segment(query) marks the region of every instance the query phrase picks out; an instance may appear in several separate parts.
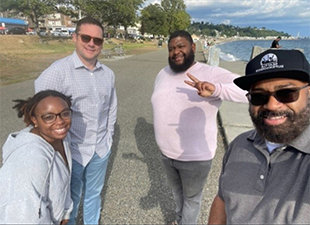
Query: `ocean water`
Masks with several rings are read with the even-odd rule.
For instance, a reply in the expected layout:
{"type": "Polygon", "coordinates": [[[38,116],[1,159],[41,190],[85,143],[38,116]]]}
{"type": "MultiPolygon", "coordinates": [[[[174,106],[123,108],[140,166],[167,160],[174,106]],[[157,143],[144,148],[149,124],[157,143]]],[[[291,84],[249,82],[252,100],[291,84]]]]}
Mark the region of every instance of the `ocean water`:
{"type": "MultiPolygon", "coordinates": [[[[244,61],[248,62],[250,59],[252,51],[253,46],[259,46],[263,48],[268,48],[271,46],[272,40],[243,40],[241,41],[236,41],[228,42],[221,44],[220,43],[217,47],[221,50],[220,54],[220,58],[223,60],[228,61],[244,61]]],[[[295,48],[303,49],[303,53],[304,53],[308,61],[310,62],[310,40],[308,37],[308,39],[286,40],[282,40],[278,43],[282,46],[282,49],[297,49],[295,48]]]]}

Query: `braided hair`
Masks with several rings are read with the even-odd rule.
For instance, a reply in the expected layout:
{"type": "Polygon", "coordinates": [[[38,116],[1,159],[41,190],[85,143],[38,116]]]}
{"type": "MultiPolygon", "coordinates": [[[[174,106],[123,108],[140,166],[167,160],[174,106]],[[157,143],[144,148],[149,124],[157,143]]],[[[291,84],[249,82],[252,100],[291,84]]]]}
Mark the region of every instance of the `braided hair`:
{"type": "Polygon", "coordinates": [[[25,100],[19,99],[14,100],[12,101],[17,103],[12,107],[17,110],[17,114],[19,118],[24,117],[24,121],[28,127],[30,125],[34,126],[34,124],[31,119],[32,116],[34,116],[34,111],[39,102],[43,99],[50,96],[54,97],[58,97],[62,99],[68,104],[69,108],[71,107],[71,96],[67,96],[57,91],[53,90],[45,90],[37,93],[32,97],[29,98],[25,100]]]}

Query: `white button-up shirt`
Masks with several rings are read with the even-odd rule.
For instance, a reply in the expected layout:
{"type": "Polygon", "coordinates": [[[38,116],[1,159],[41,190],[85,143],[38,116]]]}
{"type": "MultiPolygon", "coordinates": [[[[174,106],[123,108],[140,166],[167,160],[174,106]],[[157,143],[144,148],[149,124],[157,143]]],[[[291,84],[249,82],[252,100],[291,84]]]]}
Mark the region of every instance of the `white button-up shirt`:
{"type": "Polygon", "coordinates": [[[102,158],[106,156],[111,149],[112,141],[117,114],[117,100],[115,88],[115,76],[112,70],[97,61],[93,71],[89,70],[82,62],[75,51],[73,54],[65,58],[59,60],[55,62],[42,73],[35,81],[35,91],[38,92],[42,90],[51,89],[56,90],[64,94],[72,97],[72,123],[70,131],[72,140],[71,144],[72,158],[85,167],[93,156],[95,152],[102,158]]]}

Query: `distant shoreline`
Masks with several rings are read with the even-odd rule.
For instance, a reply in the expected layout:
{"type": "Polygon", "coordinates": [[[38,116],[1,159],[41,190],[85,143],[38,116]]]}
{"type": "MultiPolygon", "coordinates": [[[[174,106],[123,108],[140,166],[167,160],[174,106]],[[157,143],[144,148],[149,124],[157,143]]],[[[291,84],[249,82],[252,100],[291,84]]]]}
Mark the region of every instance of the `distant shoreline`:
{"type": "MultiPolygon", "coordinates": [[[[198,40],[196,39],[201,45],[206,58],[210,60],[210,65],[216,65],[217,61],[221,64],[221,61],[232,62],[240,61],[241,62],[250,62],[251,58],[264,51],[270,48],[270,46],[273,40],[272,38],[259,38],[245,37],[225,38],[214,38],[204,39],[202,38],[198,40]],[[213,48],[220,49],[219,56],[217,60],[215,56],[210,55],[212,57],[209,57],[209,52],[212,51],[213,55],[215,54],[213,52],[218,52],[218,50],[211,50],[213,48]],[[206,40],[208,41],[209,45],[205,48],[206,40]]],[[[281,43],[282,47],[281,49],[298,49],[304,53],[308,61],[310,61],[310,50],[309,46],[310,38],[283,38],[281,43]]]]}
{"type": "MultiPolygon", "coordinates": [[[[262,38],[248,37],[244,37],[226,38],[221,37],[219,38],[214,38],[213,41],[214,39],[213,45],[217,45],[230,42],[239,41],[271,41],[275,39],[275,38],[268,37],[266,38],[262,38]]],[[[290,37],[292,38],[282,38],[281,41],[292,41],[297,40],[308,39],[310,38],[294,38],[290,37]]],[[[203,41],[204,41],[204,39],[200,40],[203,41]]]]}

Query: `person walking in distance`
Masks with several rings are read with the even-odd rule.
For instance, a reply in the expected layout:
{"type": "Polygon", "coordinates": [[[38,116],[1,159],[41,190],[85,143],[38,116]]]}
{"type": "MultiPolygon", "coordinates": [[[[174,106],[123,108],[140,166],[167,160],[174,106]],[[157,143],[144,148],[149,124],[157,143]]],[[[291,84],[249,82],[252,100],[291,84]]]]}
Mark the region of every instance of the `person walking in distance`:
{"type": "Polygon", "coordinates": [[[100,22],[90,17],[86,17],[78,21],[75,32],[72,36],[76,49],[73,54],[65,58],[58,60],[45,70],[35,81],[35,90],[54,89],[62,93],[72,96],[72,126],[70,130],[72,139],[70,147],[72,152],[73,164],[73,169],[71,183],[71,194],[74,204],[69,223],[74,224],[78,215],[78,210],[82,194],[84,191],[83,208],[83,216],[84,224],[99,224],[101,208],[101,199],[100,195],[104,185],[105,177],[109,158],[111,151],[112,141],[117,114],[117,102],[115,86],[115,76],[112,70],[100,63],[97,59],[101,51],[103,43],[103,28],[100,22]]]}
{"type": "Polygon", "coordinates": [[[196,47],[190,34],[185,31],[181,30],[172,33],[168,42],[169,65],[162,69],[157,76],[155,82],[154,89],[151,100],[153,108],[154,126],[156,141],[162,153],[162,160],[166,172],[168,184],[172,190],[173,195],[176,205],[176,217],[172,224],[195,224],[197,223],[202,201],[202,193],[211,165],[217,146],[217,113],[222,101],[227,100],[237,102],[247,102],[244,91],[240,90],[232,81],[239,76],[222,68],[210,66],[206,64],[200,63],[195,61],[195,51],[196,47]],[[198,89],[198,95],[195,89],[194,88],[198,89]],[[208,80],[202,82],[199,80],[208,80]]]}
{"type": "Polygon", "coordinates": [[[281,38],[279,35],[275,40],[273,40],[271,47],[272,48],[277,48],[277,49],[282,47],[279,45],[279,40],[280,42],[281,38]]]}

